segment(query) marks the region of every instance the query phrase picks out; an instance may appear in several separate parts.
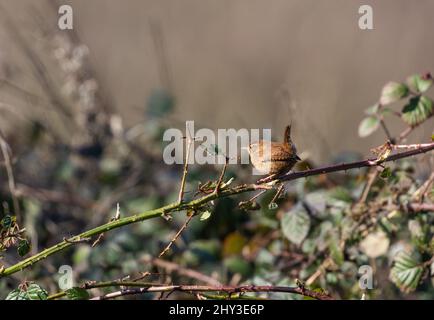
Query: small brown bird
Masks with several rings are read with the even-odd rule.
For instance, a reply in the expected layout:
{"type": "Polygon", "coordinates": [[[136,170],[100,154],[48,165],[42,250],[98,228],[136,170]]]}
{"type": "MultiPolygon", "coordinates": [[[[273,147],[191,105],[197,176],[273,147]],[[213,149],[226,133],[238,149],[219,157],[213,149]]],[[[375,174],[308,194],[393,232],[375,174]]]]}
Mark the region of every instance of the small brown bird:
{"type": "Polygon", "coordinates": [[[283,173],[290,170],[300,159],[297,154],[296,148],[291,139],[291,126],[287,126],[285,132],[284,143],[261,140],[257,142],[250,144],[248,150],[252,164],[259,174],[267,174],[271,176],[283,173]]]}

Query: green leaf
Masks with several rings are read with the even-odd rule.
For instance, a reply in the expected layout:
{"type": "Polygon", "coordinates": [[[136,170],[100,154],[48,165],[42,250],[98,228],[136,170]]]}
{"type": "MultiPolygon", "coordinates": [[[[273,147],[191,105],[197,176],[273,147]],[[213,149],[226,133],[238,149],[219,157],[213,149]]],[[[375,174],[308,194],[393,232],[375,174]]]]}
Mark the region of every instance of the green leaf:
{"type": "Polygon", "coordinates": [[[45,300],[48,298],[48,294],[46,290],[41,287],[37,284],[35,283],[33,283],[29,285],[27,289],[27,294],[29,298],[29,300],[45,300]]]}
{"type": "Polygon", "coordinates": [[[18,254],[22,257],[26,255],[30,250],[31,247],[29,242],[28,241],[24,239],[25,240],[20,240],[18,244],[17,250],[18,254]]]}
{"type": "Polygon", "coordinates": [[[302,249],[303,253],[309,254],[313,254],[316,248],[316,243],[314,239],[312,239],[308,238],[307,240],[306,238],[302,245],[302,249]]]}
{"type": "Polygon", "coordinates": [[[330,195],[331,198],[345,202],[350,203],[354,202],[353,201],[353,200],[350,190],[344,187],[338,186],[331,190],[330,195]]]}
{"type": "Polygon", "coordinates": [[[404,251],[399,251],[394,258],[394,264],[391,270],[390,275],[390,279],[399,287],[401,291],[408,293],[414,291],[417,287],[422,276],[424,269],[420,262],[420,260],[415,258],[408,253],[404,251]]]}
{"type": "Polygon", "coordinates": [[[208,211],[203,212],[200,217],[200,221],[204,221],[211,217],[211,212],[207,210],[208,211]]]}
{"type": "Polygon", "coordinates": [[[359,126],[358,133],[360,137],[366,137],[370,135],[377,130],[380,124],[380,120],[377,117],[373,116],[369,116],[365,118],[364,118],[360,124],[359,126]]]}
{"type": "Polygon", "coordinates": [[[368,115],[376,115],[379,109],[380,105],[378,103],[366,109],[365,112],[368,115]]]}
{"type": "Polygon", "coordinates": [[[409,103],[405,105],[402,111],[402,117],[403,121],[412,126],[419,124],[423,122],[433,114],[433,101],[429,98],[425,96],[418,96],[410,99],[409,103]]]}
{"type": "Polygon", "coordinates": [[[9,293],[7,297],[6,296],[6,300],[47,300],[48,296],[48,294],[46,290],[41,287],[37,284],[33,283],[30,283],[27,288],[17,289],[16,289],[9,293]]]}
{"type": "Polygon", "coordinates": [[[384,168],[380,175],[381,178],[386,179],[387,179],[392,176],[392,169],[391,171],[390,167],[385,167],[387,168],[384,168]]]}
{"type": "Polygon", "coordinates": [[[68,298],[68,299],[73,300],[88,300],[90,297],[88,291],[82,288],[77,287],[73,287],[65,291],[68,298]]]}
{"type": "Polygon", "coordinates": [[[310,218],[306,210],[303,206],[299,204],[294,207],[288,212],[285,213],[281,221],[281,225],[282,231],[286,238],[290,241],[298,245],[301,244],[308,234],[310,227],[310,218]]]}
{"type": "Polygon", "coordinates": [[[26,293],[22,291],[19,289],[15,289],[9,293],[6,298],[6,300],[29,300],[27,297],[26,293]]]}
{"type": "Polygon", "coordinates": [[[387,105],[397,101],[407,96],[409,92],[409,88],[404,84],[395,82],[389,82],[383,87],[380,100],[380,104],[383,105],[387,105]]]}
{"type": "Polygon", "coordinates": [[[433,79],[428,75],[429,76],[422,76],[418,74],[416,74],[411,76],[407,79],[407,83],[411,89],[417,93],[422,93],[426,91],[431,87],[433,83],[433,79]]]}
{"type": "Polygon", "coordinates": [[[10,228],[15,220],[15,217],[9,216],[11,215],[6,215],[1,221],[1,223],[0,223],[3,228],[8,229],[10,228]]]}
{"type": "Polygon", "coordinates": [[[233,257],[228,257],[224,259],[223,263],[226,268],[228,268],[229,271],[233,273],[238,273],[245,277],[248,276],[251,271],[251,267],[248,261],[247,261],[241,257],[235,256],[231,256],[233,257]]]}

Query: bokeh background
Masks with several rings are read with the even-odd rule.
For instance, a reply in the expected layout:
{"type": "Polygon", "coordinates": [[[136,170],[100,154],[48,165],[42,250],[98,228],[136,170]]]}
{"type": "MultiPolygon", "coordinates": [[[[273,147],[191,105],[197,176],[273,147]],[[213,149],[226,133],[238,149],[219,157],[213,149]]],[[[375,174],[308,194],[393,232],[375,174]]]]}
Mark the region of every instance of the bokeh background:
{"type": "MultiPolygon", "coordinates": [[[[383,144],[385,138],[381,130],[362,140],[357,129],[366,108],[377,102],[382,87],[388,80],[403,81],[409,75],[434,70],[434,41],[432,36],[434,0],[384,0],[380,1],[330,0],[326,1],[304,0],[171,0],[82,0],[64,1],[0,0],[0,130],[12,151],[17,195],[20,199],[21,219],[31,238],[33,253],[68,236],[111,219],[118,201],[126,214],[143,211],[175,199],[181,167],[163,165],[161,131],[169,127],[184,128],[186,120],[195,120],[197,128],[271,128],[274,136],[279,140],[287,123],[293,123],[293,138],[304,158],[317,165],[332,161],[345,151],[367,156],[370,148],[383,144]],[[57,9],[60,4],[70,4],[74,11],[74,31],[62,31],[57,28],[57,9]],[[372,5],[374,12],[374,30],[360,30],[358,8],[364,4],[372,5]]],[[[113,233],[111,240],[92,251],[84,245],[66,255],[47,262],[26,275],[45,279],[47,287],[53,291],[57,288],[51,277],[61,263],[74,264],[76,280],[89,279],[101,280],[140,269],[143,254],[155,255],[171,237],[183,220],[179,218],[174,225],[164,221],[152,222],[113,233]],[[151,233],[159,229],[159,239],[151,233]],[[124,263],[119,271],[119,259],[124,263]]],[[[219,203],[222,214],[213,222],[216,229],[195,224],[178,247],[183,264],[201,265],[202,271],[209,274],[226,272],[233,262],[226,263],[223,271],[215,266],[215,261],[203,263],[195,254],[201,250],[224,257],[239,254],[250,237],[236,231],[250,220],[243,215],[233,218],[232,202],[219,203]],[[190,246],[189,240],[206,239],[190,246]]],[[[12,211],[13,202],[9,195],[6,172],[0,166],[0,199],[8,203],[2,210],[5,214],[12,211]]],[[[193,168],[190,187],[199,180],[214,179],[220,167],[193,168]]],[[[431,136],[433,120],[417,129],[408,141],[424,141],[431,136]]],[[[4,293],[22,279],[19,274],[15,279],[0,283],[4,293]]],[[[231,166],[230,173],[249,182],[248,173],[231,166]]],[[[392,133],[397,134],[405,127],[398,122],[389,122],[392,133]]],[[[232,272],[219,280],[237,284],[232,272]]],[[[14,255],[6,257],[7,265],[20,259],[14,255]]],[[[238,274],[249,274],[245,267],[238,274]]]]}
{"type": "MultiPolygon", "coordinates": [[[[431,0],[421,0],[413,3],[404,0],[364,1],[302,1],[274,0],[269,2],[258,0],[199,1],[195,0],[167,1],[129,0],[125,3],[112,0],[76,0],[63,2],[74,6],[74,30],[82,43],[88,47],[91,65],[100,80],[99,85],[106,95],[110,94],[110,103],[128,125],[136,124],[142,118],[146,101],[153,90],[162,87],[169,87],[176,100],[175,116],[182,122],[186,119],[194,120],[207,128],[271,128],[279,136],[287,123],[293,121],[296,140],[302,150],[308,150],[317,160],[325,160],[337,152],[347,150],[365,152],[367,148],[382,141],[381,133],[367,140],[359,140],[356,129],[366,107],[376,102],[379,89],[388,80],[402,81],[408,74],[433,70],[432,54],[434,46],[430,36],[434,23],[430,17],[434,4],[431,0]],[[358,8],[364,4],[371,4],[374,10],[374,30],[360,30],[358,26],[358,8]]],[[[44,50],[38,25],[42,18],[46,29],[56,28],[57,18],[44,1],[1,1],[3,8],[17,25],[25,38],[38,50],[44,50]]],[[[10,72],[14,80],[33,92],[38,89],[11,34],[3,27],[0,34],[2,65],[14,65],[10,72]]],[[[34,107],[22,102],[17,107],[36,115],[34,107]]],[[[18,123],[8,121],[15,131],[18,123]]],[[[49,59],[48,53],[40,52],[49,59]]]]}

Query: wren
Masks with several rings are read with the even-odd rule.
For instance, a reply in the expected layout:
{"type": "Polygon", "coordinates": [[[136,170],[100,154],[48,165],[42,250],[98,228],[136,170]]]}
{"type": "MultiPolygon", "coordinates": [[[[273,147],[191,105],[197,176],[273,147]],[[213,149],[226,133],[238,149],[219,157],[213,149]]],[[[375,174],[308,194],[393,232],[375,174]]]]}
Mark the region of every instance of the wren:
{"type": "Polygon", "coordinates": [[[291,126],[287,126],[285,130],[284,139],[284,143],[263,140],[250,144],[248,150],[252,164],[259,174],[273,176],[285,173],[291,169],[300,159],[295,146],[291,139],[291,126]]]}

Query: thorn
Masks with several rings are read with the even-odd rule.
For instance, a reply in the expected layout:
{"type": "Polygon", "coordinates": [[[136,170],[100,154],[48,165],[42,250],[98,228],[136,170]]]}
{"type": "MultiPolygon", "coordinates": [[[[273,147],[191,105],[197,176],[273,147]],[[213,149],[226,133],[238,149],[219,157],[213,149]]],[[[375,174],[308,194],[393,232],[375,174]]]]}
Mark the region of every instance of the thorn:
{"type": "Polygon", "coordinates": [[[164,212],[164,214],[163,212],[161,216],[164,220],[168,221],[171,221],[172,220],[172,216],[171,216],[164,212]]]}

